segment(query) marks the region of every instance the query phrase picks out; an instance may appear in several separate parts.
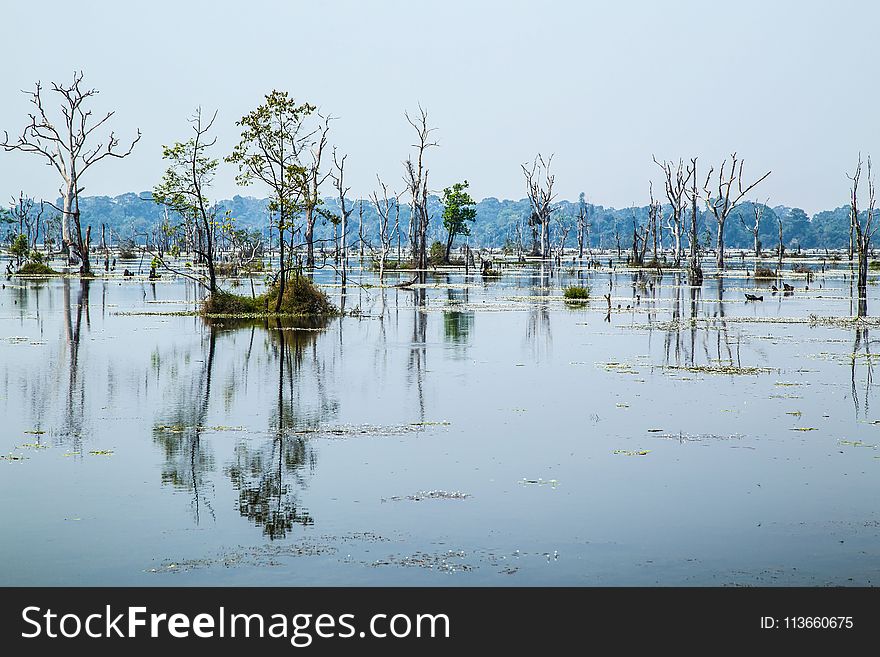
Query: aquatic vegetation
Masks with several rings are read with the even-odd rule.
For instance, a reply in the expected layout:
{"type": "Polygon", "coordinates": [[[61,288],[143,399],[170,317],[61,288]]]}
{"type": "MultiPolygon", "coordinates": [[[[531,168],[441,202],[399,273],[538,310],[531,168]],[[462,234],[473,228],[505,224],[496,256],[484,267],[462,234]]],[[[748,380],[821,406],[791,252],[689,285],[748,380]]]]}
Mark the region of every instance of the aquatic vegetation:
{"type": "Polygon", "coordinates": [[[633,456],[644,456],[650,453],[651,450],[625,450],[619,449],[611,452],[616,455],[633,456]]]}
{"type": "Polygon", "coordinates": [[[388,501],[401,501],[406,500],[411,501],[434,500],[440,499],[445,500],[463,500],[471,497],[470,494],[457,491],[432,490],[430,491],[420,491],[411,495],[401,496],[394,496],[382,499],[383,502],[388,501]]]}
{"type": "Polygon", "coordinates": [[[756,375],[768,373],[772,373],[774,369],[768,367],[758,366],[740,366],[717,364],[719,365],[707,365],[703,366],[699,365],[681,366],[663,366],[665,370],[696,372],[710,374],[741,375],[756,375]]]}
{"type": "Polygon", "coordinates": [[[590,291],[589,287],[581,286],[571,286],[565,288],[563,296],[568,301],[585,301],[590,299],[590,291]]]}
{"type": "Polygon", "coordinates": [[[255,296],[239,295],[227,292],[219,291],[206,298],[202,307],[202,313],[210,316],[228,315],[232,316],[239,315],[334,315],[337,311],[325,293],[307,276],[298,274],[286,282],[279,312],[274,311],[278,294],[278,286],[273,286],[265,293],[255,296]]]}

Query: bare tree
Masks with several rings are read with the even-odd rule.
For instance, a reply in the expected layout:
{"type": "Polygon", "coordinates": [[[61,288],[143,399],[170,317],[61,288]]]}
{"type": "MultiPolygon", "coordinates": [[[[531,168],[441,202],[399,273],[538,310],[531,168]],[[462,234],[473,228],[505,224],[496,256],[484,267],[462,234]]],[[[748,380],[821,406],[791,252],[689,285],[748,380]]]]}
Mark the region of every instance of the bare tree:
{"type": "Polygon", "coordinates": [[[344,185],[344,168],[347,155],[343,155],[340,159],[337,155],[335,147],[332,152],[334,166],[334,170],[331,175],[338,195],[340,210],[341,244],[341,278],[342,286],[345,287],[347,280],[347,220],[355,208],[347,209],[346,204],[346,195],[351,188],[344,185]]]}
{"type": "Polygon", "coordinates": [[[662,205],[660,201],[653,198],[653,183],[649,184],[650,203],[648,211],[649,215],[648,220],[648,225],[653,243],[653,266],[658,266],[658,236],[662,215],[662,205]]]}
{"type": "Polygon", "coordinates": [[[863,163],[860,153],[854,174],[847,177],[852,181],[850,206],[851,216],[851,223],[855,232],[855,245],[858,259],[857,278],[858,296],[857,317],[863,317],[867,315],[867,295],[868,257],[872,239],[878,227],[873,224],[875,205],[875,191],[870,155],[867,159],[868,209],[861,217],[858,208],[858,193],[863,163]]]}
{"type": "Polygon", "coordinates": [[[332,117],[322,117],[323,123],[320,128],[316,131],[317,139],[310,147],[312,162],[305,167],[305,178],[303,182],[302,198],[305,220],[306,264],[308,268],[313,268],[315,264],[314,251],[314,229],[318,216],[328,216],[321,208],[320,188],[330,175],[330,172],[321,174],[321,166],[324,150],[327,144],[327,137],[332,117]]]}
{"type": "Polygon", "coordinates": [[[71,85],[51,83],[52,91],[61,96],[61,122],[52,121],[45,110],[41,83],[37,81],[34,92],[27,92],[35,109],[18,139],[11,141],[6,130],[1,145],[6,151],[21,151],[40,155],[57,170],[64,182],[60,191],[64,202],[62,209],[50,204],[62,213],[62,247],[69,255],[71,247],[80,261],[80,274],[90,274],[88,251],[90,227],[83,233],[80,220],[79,195],[83,190],[82,176],[95,164],[108,157],[120,159],[129,155],[141,136],[140,130],[125,151],[120,148],[120,141],[112,130],[102,139],[95,133],[116,113],[112,110],[97,120],[87,106],[90,99],[99,93],[96,89],[83,89],[82,84],[83,72],[74,72],[71,85]],[[71,220],[75,234],[71,237],[71,220]]]}
{"type": "Polygon", "coordinates": [[[394,229],[391,225],[391,214],[399,212],[399,196],[392,192],[389,197],[389,191],[386,184],[377,176],[378,183],[382,191],[381,199],[375,190],[371,195],[371,199],[377,211],[379,219],[378,231],[380,242],[378,253],[379,273],[380,282],[384,282],[385,266],[388,255],[391,251],[394,237],[394,229]]]}
{"type": "Polygon", "coordinates": [[[763,205],[755,201],[752,207],[754,219],[754,224],[750,226],[746,224],[744,219],[740,216],[740,220],[744,228],[753,234],[754,246],[754,252],[755,258],[759,258],[761,254],[761,242],[759,238],[760,223],[762,219],[767,206],[768,199],[763,205]]]}
{"type": "Polygon", "coordinates": [[[540,229],[540,249],[539,254],[543,259],[550,256],[549,230],[549,224],[552,213],[555,209],[551,206],[555,198],[553,190],[555,178],[551,172],[552,154],[545,160],[540,153],[535,158],[530,168],[525,164],[521,165],[526,180],[528,196],[531,210],[529,224],[540,229]]]}
{"type": "Polygon", "coordinates": [[[589,242],[589,222],[587,205],[585,201],[585,196],[582,191],[579,195],[577,223],[578,258],[582,260],[584,252],[585,235],[588,252],[590,247],[589,242]]]}
{"type": "Polygon", "coordinates": [[[420,279],[424,280],[428,264],[426,238],[430,217],[428,213],[428,170],[425,165],[424,156],[428,148],[439,146],[438,142],[431,140],[430,134],[436,129],[428,127],[428,115],[425,109],[419,107],[419,114],[414,120],[407,112],[405,115],[408,122],[417,133],[417,143],[412,145],[416,150],[415,163],[410,156],[405,162],[405,180],[411,200],[411,217],[410,221],[412,237],[413,253],[420,279]]]}
{"type": "Polygon", "coordinates": [[[699,248],[697,231],[698,219],[698,215],[697,204],[700,197],[697,188],[697,158],[691,158],[690,163],[687,167],[687,179],[691,181],[691,189],[686,189],[685,194],[691,205],[691,223],[689,235],[689,244],[690,250],[688,268],[688,281],[690,286],[701,286],[703,281],[703,275],[699,257],[699,248]]]}
{"type": "Polygon", "coordinates": [[[568,235],[572,229],[572,224],[569,217],[558,213],[556,217],[557,234],[559,238],[559,244],[556,255],[556,258],[560,265],[564,256],[564,250],[568,235]]]}
{"type": "MultiPolygon", "coordinates": [[[[207,190],[212,184],[219,161],[208,154],[216,143],[216,137],[211,138],[207,136],[217,117],[216,110],[207,121],[202,114],[202,110],[199,106],[189,120],[194,136],[184,142],[179,142],[163,148],[163,156],[170,164],[159,184],[154,187],[153,196],[155,202],[176,213],[183,218],[182,228],[185,235],[191,225],[195,231],[193,249],[200,261],[206,264],[208,275],[206,279],[195,272],[188,276],[206,287],[210,295],[218,292],[215,262],[216,258],[215,229],[217,222],[217,208],[211,205],[207,197],[207,190]]],[[[171,233],[179,232],[179,228],[172,227],[166,213],[164,229],[171,233]]],[[[162,259],[163,253],[161,247],[153,255],[162,259]]]]}
{"type": "Polygon", "coordinates": [[[771,174],[771,170],[746,187],[743,183],[743,170],[744,160],[739,160],[735,151],[731,156],[730,168],[726,173],[727,159],[723,161],[717,176],[717,185],[714,190],[710,190],[710,183],[715,169],[711,166],[704,185],[704,199],[708,208],[715,217],[717,224],[717,243],[716,264],[719,270],[724,270],[724,229],[726,221],[732,211],[746,194],[771,174]]]}
{"type": "Polygon", "coordinates": [[[683,231],[683,216],[687,203],[686,189],[693,171],[688,167],[686,174],[682,158],[675,166],[672,162],[660,162],[654,157],[654,162],[660,167],[664,174],[665,192],[672,211],[667,220],[667,227],[673,237],[673,263],[675,268],[680,267],[683,253],[682,241],[683,231]]]}

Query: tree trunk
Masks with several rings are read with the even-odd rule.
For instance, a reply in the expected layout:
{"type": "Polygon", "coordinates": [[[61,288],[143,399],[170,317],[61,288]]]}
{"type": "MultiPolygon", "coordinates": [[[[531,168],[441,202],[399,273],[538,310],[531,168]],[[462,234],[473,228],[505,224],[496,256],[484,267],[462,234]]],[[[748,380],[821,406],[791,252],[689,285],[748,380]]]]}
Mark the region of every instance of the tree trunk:
{"type": "Polygon", "coordinates": [[[314,231],[315,217],[313,208],[307,206],[306,210],[305,223],[305,237],[307,253],[306,262],[306,266],[310,269],[314,268],[315,263],[314,256],[314,231]]]}
{"type": "Polygon", "coordinates": [[[722,220],[718,222],[717,248],[716,259],[716,264],[719,271],[723,270],[725,265],[724,256],[724,229],[725,221],[722,220]]]}

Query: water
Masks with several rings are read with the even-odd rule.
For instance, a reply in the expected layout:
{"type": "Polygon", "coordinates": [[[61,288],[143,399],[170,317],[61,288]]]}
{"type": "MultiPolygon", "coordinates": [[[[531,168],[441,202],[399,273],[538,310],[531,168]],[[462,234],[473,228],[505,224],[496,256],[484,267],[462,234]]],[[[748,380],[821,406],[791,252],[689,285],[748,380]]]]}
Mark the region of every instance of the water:
{"type": "MultiPolygon", "coordinates": [[[[826,585],[864,585],[879,582],[880,428],[871,369],[876,349],[870,328],[822,318],[851,315],[850,282],[841,270],[798,280],[790,297],[762,289],[764,302],[746,303],[742,294],[757,287],[741,270],[692,290],[675,271],[661,277],[567,267],[553,273],[534,266],[507,269],[501,279],[438,273],[420,290],[349,286],[344,302],[350,315],[324,323],[205,320],[181,313],[194,310],[199,293],[184,280],[7,280],[0,294],[0,489],[0,584],[9,585],[826,585]],[[593,299],[586,305],[565,304],[560,289],[572,283],[590,284],[593,299]],[[611,314],[603,297],[613,283],[611,314]]],[[[332,270],[316,276],[338,306],[341,294],[332,270]]],[[[868,308],[879,307],[873,285],[868,308]]]]}

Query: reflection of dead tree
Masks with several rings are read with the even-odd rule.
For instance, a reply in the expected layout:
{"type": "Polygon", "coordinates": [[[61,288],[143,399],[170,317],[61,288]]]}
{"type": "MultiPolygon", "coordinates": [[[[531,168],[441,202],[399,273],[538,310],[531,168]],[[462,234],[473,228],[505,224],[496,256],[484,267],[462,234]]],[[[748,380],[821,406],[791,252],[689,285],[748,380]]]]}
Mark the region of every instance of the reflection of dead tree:
{"type": "Polygon", "coordinates": [[[413,289],[413,298],[414,312],[412,340],[408,363],[408,369],[410,376],[415,378],[418,398],[419,412],[419,418],[423,421],[425,417],[425,402],[423,386],[426,367],[426,340],[427,316],[424,310],[426,299],[426,292],[425,288],[413,289]]]}
{"type": "Polygon", "coordinates": [[[867,327],[856,327],[855,339],[851,359],[851,391],[855,412],[856,418],[858,418],[860,411],[856,380],[857,360],[863,355],[866,365],[866,371],[864,401],[864,416],[867,417],[869,409],[869,394],[873,378],[873,372],[872,353],[870,349],[871,342],[869,338],[867,327]]]}
{"type": "MultiPolygon", "coordinates": [[[[537,361],[541,360],[543,353],[549,353],[552,346],[552,337],[549,306],[546,302],[532,303],[528,314],[528,320],[526,328],[526,340],[531,350],[533,359],[537,361]]],[[[543,264],[540,270],[531,277],[530,295],[537,297],[544,297],[550,294],[549,280],[544,273],[543,264]]]]}
{"type": "MultiPolygon", "coordinates": [[[[196,524],[200,523],[200,513],[203,503],[213,519],[215,515],[212,503],[204,497],[203,488],[208,485],[206,474],[214,469],[215,462],[211,451],[205,448],[201,441],[201,435],[207,420],[215,358],[218,328],[208,325],[207,332],[208,336],[207,353],[202,362],[202,371],[189,378],[190,386],[188,390],[184,387],[184,403],[175,406],[175,412],[162,426],[154,428],[154,441],[164,450],[165,462],[161,475],[162,483],[170,485],[179,490],[191,490],[192,498],[191,504],[196,524]]],[[[160,376],[161,359],[155,359],[156,375],[160,376]]],[[[176,389],[180,395],[181,387],[172,377],[176,389]]]]}

